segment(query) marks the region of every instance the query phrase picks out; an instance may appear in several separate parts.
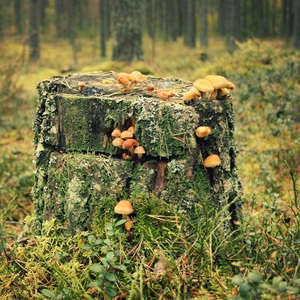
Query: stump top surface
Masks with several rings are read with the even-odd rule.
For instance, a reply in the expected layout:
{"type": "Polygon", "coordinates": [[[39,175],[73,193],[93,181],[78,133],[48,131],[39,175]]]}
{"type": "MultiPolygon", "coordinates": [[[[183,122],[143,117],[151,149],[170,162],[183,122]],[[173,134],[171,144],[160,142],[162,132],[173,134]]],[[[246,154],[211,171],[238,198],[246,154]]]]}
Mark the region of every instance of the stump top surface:
{"type": "Polygon", "coordinates": [[[163,78],[152,76],[146,76],[144,81],[133,86],[131,92],[125,91],[121,91],[122,87],[115,79],[117,72],[111,71],[109,72],[94,72],[64,76],[55,76],[43,82],[49,82],[56,84],[57,88],[51,91],[54,94],[64,94],[64,96],[70,94],[74,97],[76,94],[81,97],[101,97],[102,99],[108,97],[115,100],[124,100],[134,98],[134,96],[139,96],[148,97],[154,100],[161,101],[157,95],[157,92],[147,92],[147,86],[152,83],[155,87],[155,91],[166,90],[172,91],[175,95],[167,101],[171,103],[182,101],[183,94],[191,87],[193,83],[184,81],[180,79],[170,78],[163,78]],[[79,83],[84,83],[84,88],[80,89],[79,87],[79,83]]]}

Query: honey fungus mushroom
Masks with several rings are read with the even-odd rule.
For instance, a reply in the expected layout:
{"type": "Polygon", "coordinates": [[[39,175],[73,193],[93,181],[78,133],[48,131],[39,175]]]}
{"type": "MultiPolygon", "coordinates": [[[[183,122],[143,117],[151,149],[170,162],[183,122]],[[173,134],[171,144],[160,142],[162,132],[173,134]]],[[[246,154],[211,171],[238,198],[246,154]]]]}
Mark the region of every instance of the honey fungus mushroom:
{"type": "Polygon", "coordinates": [[[221,164],[221,160],[219,156],[215,154],[211,154],[213,155],[210,155],[205,159],[203,163],[206,168],[214,168],[220,165],[221,164]]]}
{"type": "Polygon", "coordinates": [[[139,146],[135,148],[134,153],[135,154],[137,154],[139,159],[141,159],[143,155],[144,154],[146,153],[145,148],[141,146],[139,146]]]}
{"type": "Polygon", "coordinates": [[[139,146],[138,142],[134,139],[127,139],[127,141],[126,139],[122,145],[122,148],[125,150],[129,150],[131,154],[132,158],[134,154],[134,146],[138,147],[139,146]]]}
{"type": "Polygon", "coordinates": [[[129,216],[129,215],[133,213],[134,211],[132,203],[128,200],[120,200],[122,201],[118,202],[114,209],[114,212],[118,214],[121,214],[123,218],[127,219],[127,221],[129,221],[131,220],[129,216]]]}
{"type": "Polygon", "coordinates": [[[211,128],[207,126],[201,126],[197,128],[196,131],[196,135],[200,138],[202,138],[209,135],[210,133],[211,135],[211,128]]]}

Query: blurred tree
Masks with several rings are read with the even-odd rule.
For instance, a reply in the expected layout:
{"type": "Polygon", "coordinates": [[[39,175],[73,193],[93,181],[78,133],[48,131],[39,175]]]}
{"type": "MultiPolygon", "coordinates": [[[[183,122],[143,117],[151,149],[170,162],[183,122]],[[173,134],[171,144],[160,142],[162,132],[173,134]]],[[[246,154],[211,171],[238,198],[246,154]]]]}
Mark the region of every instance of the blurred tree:
{"type": "Polygon", "coordinates": [[[196,26],[195,13],[196,15],[195,6],[195,0],[186,0],[186,24],[185,33],[184,37],[185,45],[191,48],[194,48],[196,45],[196,26]]]}
{"type": "Polygon", "coordinates": [[[100,27],[100,49],[101,57],[106,57],[106,43],[108,36],[108,29],[109,25],[108,21],[109,9],[108,0],[100,0],[98,1],[99,5],[99,9],[100,27]]]}
{"type": "Polygon", "coordinates": [[[76,6],[80,3],[76,0],[69,0],[68,17],[68,35],[69,41],[71,45],[73,53],[73,61],[76,66],[78,61],[77,56],[76,35],[76,30],[75,26],[76,22],[76,6]]]}
{"type": "Polygon", "coordinates": [[[45,26],[46,10],[47,7],[49,3],[49,0],[39,0],[38,3],[38,12],[39,24],[44,27],[45,26]]]}
{"type": "Polygon", "coordinates": [[[22,11],[24,8],[24,1],[22,0],[14,0],[14,22],[16,33],[22,35],[24,32],[24,27],[23,20],[22,11]]]}
{"type": "Polygon", "coordinates": [[[60,0],[55,0],[55,19],[56,33],[56,37],[61,38],[66,36],[65,31],[63,30],[65,26],[65,18],[64,1],[60,0]]]}
{"type": "Polygon", "coordinates": [[[207,20],[208,10],[208,5],[207,0],[200,0],[200,42],[202,47],[206,49],[208,46],[208,24],[207,20]]]}
{"type": "Polygon", "coordinates": [[[265,27],[264,22],[264,13],[263,4],[263,0],[257,0],[257,4],[258,18],[258,30],[257,35],[259,38],[263,38],[264,34],[265,27]]]}
{"type": "Polygon", "coordinates": [[[113,26],[114,31],[113,54],[112,59],[114,60],[131,62],[135,58],[139,60],[143,58],[142,41],[141,2],[140,0],[113,0],[114,7],[113,26]]]}
{"type": "Polygon", "coordinates": [[[38,0],[29,0],[29,52],[29,61],[31,62],[35,62],[39,60],[40,56],[39,34],[38,25],[38,0]]]}
{"type": "Polygon", "coordinates": [[[156,15],[157,1],[155,0],[144,0],[145,8],[145,23],[146,30],[148,34],[152,41],[151,50],[151,60],[154,61],[155,57],[156,34],[157,14],[156,15]]]}
{"type": "Polygon", "coordinates": [[[294,43],[294,47],[299,48],[300,46],[300,17],[299,19],[300,11],[300,7],[299,0],[294,0],[294,43]]]}

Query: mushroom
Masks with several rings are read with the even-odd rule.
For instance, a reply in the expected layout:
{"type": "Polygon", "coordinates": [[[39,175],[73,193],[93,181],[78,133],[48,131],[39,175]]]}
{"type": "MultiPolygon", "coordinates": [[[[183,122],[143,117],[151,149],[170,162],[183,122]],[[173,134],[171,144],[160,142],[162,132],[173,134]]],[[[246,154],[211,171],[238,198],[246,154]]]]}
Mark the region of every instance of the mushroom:
{"type": "Polygon", "coordinates": [[[209,80],[203,79],[197,79],[193,84],[193,85],[201,94],[201,98],[205,98],[206,97],[206,93],[212,93],[214,90],[214,88],[212,84],[209,80]]]}
{"type": "Polygon", "coordinates": [[[79,82],[78,85],[79,90],[81,90],[85,87],[85,83],[83,82],[79,82]]]}
{"type": "Polygon", "coordinates": [[[134,79],[132,75],[125,73],[124,74],[123,72],[116,75],[116,80],[123,86],[122,90],[127,91],[131,91],[131,86],[134,81],[134,79]]]}
{"type": "Polygon", "coordinates": [[[197,128],[196,131],[196,135],[200,138],[202,138],[209,135],[210,133],[211,135],[211,128],[207,126],[201,126],[197,128]]]}
{"type": "Polygon", "coordinates": [[[135,126],[130,126],[127,131],[131,132],[133,135],[135,132],[135,126]]]}
{"type": "Polygon", "coordinates": [[[130,74],[133,78],[135,83],[139,83],[143,82],[143,81],[145,77],[140,71],[134,71],[130,74]]]}
{"type": "Polygon", "coordinates": [[[122,147],[124,150],[128,149],[133,157],[134,153],[134,146],[138,146],[137,147],[139,146],[138,142],[134,139],[130,138],[132,139],[129,139],[125,140],[123,144],[122,143],[122,147]]]}
{"type": "Polygon", "coordinates": [[[225,77],[218,75],[208,75],[204,78],[208,81],[210,81],[214,89],[213,93],[212,91],[209,97],[209,100],[215,100],[217,96],[218,92],[218,89],[223,88],[227,88],[229,84],[229,83],[225,77]]]}
{"type": "Polygon", "coordinates": [[[183,99],[184,101],[188,101],[193,99],[197,96],[190,90],[183,95],[183,99]]]}
{"type": "Polygon", "coordinates": [[[217,99],[219,99],[228,95],[229,95],[229,92],[227,88],[221,88],[218,90],[217,99]]]}
{"type": "Polygon", "coordinates": [[[124,218],[128,220],[126,221],[131,221],[131,218],[130,220],[129,215],[133,213],[134,211],[133,207],[131,202],[127,200],[120,200],[122,201],[118,202],[114,209],[115,213],[120,214],[122,214],[123,219],[124,218]]]}
{"type": "Polygon", "coordinates": [[[205,159],[203,163],[206,168],[214,168],[220,165],[221,163],[221,161],[218,155],[214,154],[213,154],[211,155],[210,155],[205,159]]]}
{"type": "Polygon", "coordinates": [[[139,159],[141,159],[143,155],[144,154],[146,153],[145,148],[141,146],[139,146],[135,148],[134,153],[135,154],[137,154],[139,159]]]}
{"type": "Polygon", "coordinates": [[[122,148],[122,146],[124,142],[124,140],[118,137],[117,137],[112,141],[112,145],[119,148],[122,148]]]}
{"type": "Polygon", "coordinates": [[[125,131],[123,131],[120,136],[121,138],[125,140],[128,139],[133,138],[133,133],[131,131],[127,130],[125,131]]]}
{"type": "Polygon", "coordinates": [[[132,221],[131,220],[127,220],[124,225],[126,230],[129,231],[132,227],[132,221]]]}
{"type": "Polygon", "coordinates": [[[121,133],[121,131],[120,130],[116,128],[116,130],[115,128],[111,134],[112,137],[117,138],[115,137],[120,137],[121,133]]]}

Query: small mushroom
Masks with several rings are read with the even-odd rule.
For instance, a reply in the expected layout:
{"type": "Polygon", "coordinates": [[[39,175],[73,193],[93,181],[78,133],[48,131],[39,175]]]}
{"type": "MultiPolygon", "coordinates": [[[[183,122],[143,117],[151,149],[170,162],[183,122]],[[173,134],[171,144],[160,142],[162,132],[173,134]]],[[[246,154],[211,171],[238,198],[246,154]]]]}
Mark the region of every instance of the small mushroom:
{"type": "Polygon", "coordinates": [[[214,154],[213,154],[211,155],[210,155],[205,159],[203,163],[206,168],[214,168],[220,165],[221,163],[221,161],[218,155],[214,154]]]}
{"type": "Polygon", "coordinates": [[[133,135],[135,132],[135,126],[130,126],[127,131],[131,132],[133,135]]]}
{"type": "Polygon", "coordinates": [[[121,131],[120,130],[116,128],[116,130],[115,128],[111,134],[112,137],[117,138],[115,137],[120,137],[121,133],[121,131]]]}
{"type": "Polygon", "coordinates": [[[131,220],[127,220],[124,225],[126,230],[129,231],[132,227],[132,221],[131,220]]]}
{"type": "Polygon", "coordinates": [[[210,133],[211,135],[211,128],[207,126],[201,126],[197,128],[196,131],[196,135],[200,138],[202,138],[209,135],[210,133]]]}
{"type": "Polygon", "coordinates": [[[130,74],[133,78],[135,83],[139,83],[143,82],[143,81],[145,77],[140,71],[134,71],[130,74]]]}
{"type": "Polygon", "coordinates": [[[214,88],[212,84],[209,80],[203,79],[197,79],[193,84],[193,85],[201,94],[201,98],[205,98],[206,97],[206,93],[212,93],[214,90],[214,88]]]}
{"type": "Polygon", "coordinates": [[[123,131],[120,136],[121,138],[125,140],[128,139],[133,138],[133,133],[131,131],[127,130],[125,131],[123,131]]]}
{"type": "Polygon", "coordinates": [[[135,148],[134,153],[135,154],[137,154],[139,159],[141,159],[143,155],[144,154],[146,153],[145,148],[141,146],[139,146],[135,148]]]}
{"type": "Polygon", "coordinates": [[[129,139],[125,140],[123,144],[122,143],[122,148],[125,150],[129,150],[132,156],[134,155],[134,146],[139,146],[138,142],[134,139],[130,138],[132,139],[129,139]]]}
{"type": "Polygon", "coordinates": [[[124,140],[118,137],[117,137],[112,141],[112,145],[119,148],[122,148],[122,146],[124,142],[124,140]]]}
{"type": "Polygon", "coordinates": [[[227,88],[221,88],[218,90],[217,99],[218,99],[222,98],[230,94],[229,93],[229,92],[227,88]]]}
{"type": "Polygon", "coordinates": [[[183,96],[183,100],[185,101],[189,101],[197,97],[196,96],[190,89],[189,91],[184,94],[183,96]]]}
{"type": "Polygon", "coordinates": [[[212,91],[209,97],[209,100],[215,100],[217,96],[219,88],[227,88],[229,84],[226,78],[222,76],[218,75],[208,75],[204,78],[209,81],[210,81],[213,86],[214,90],[213,93],[212,91]]]}
{"type": "Polygon", "coordinates": [[[126,219],[128,220],[126,221],[130,221],[129,215],[133,213],[134,211],[133,207],[131,202],[127,200],[120,200],[122,201],[118,202],[114,209],[115,213],[120,214],[122,214],[122,217],[126,219]]]}

